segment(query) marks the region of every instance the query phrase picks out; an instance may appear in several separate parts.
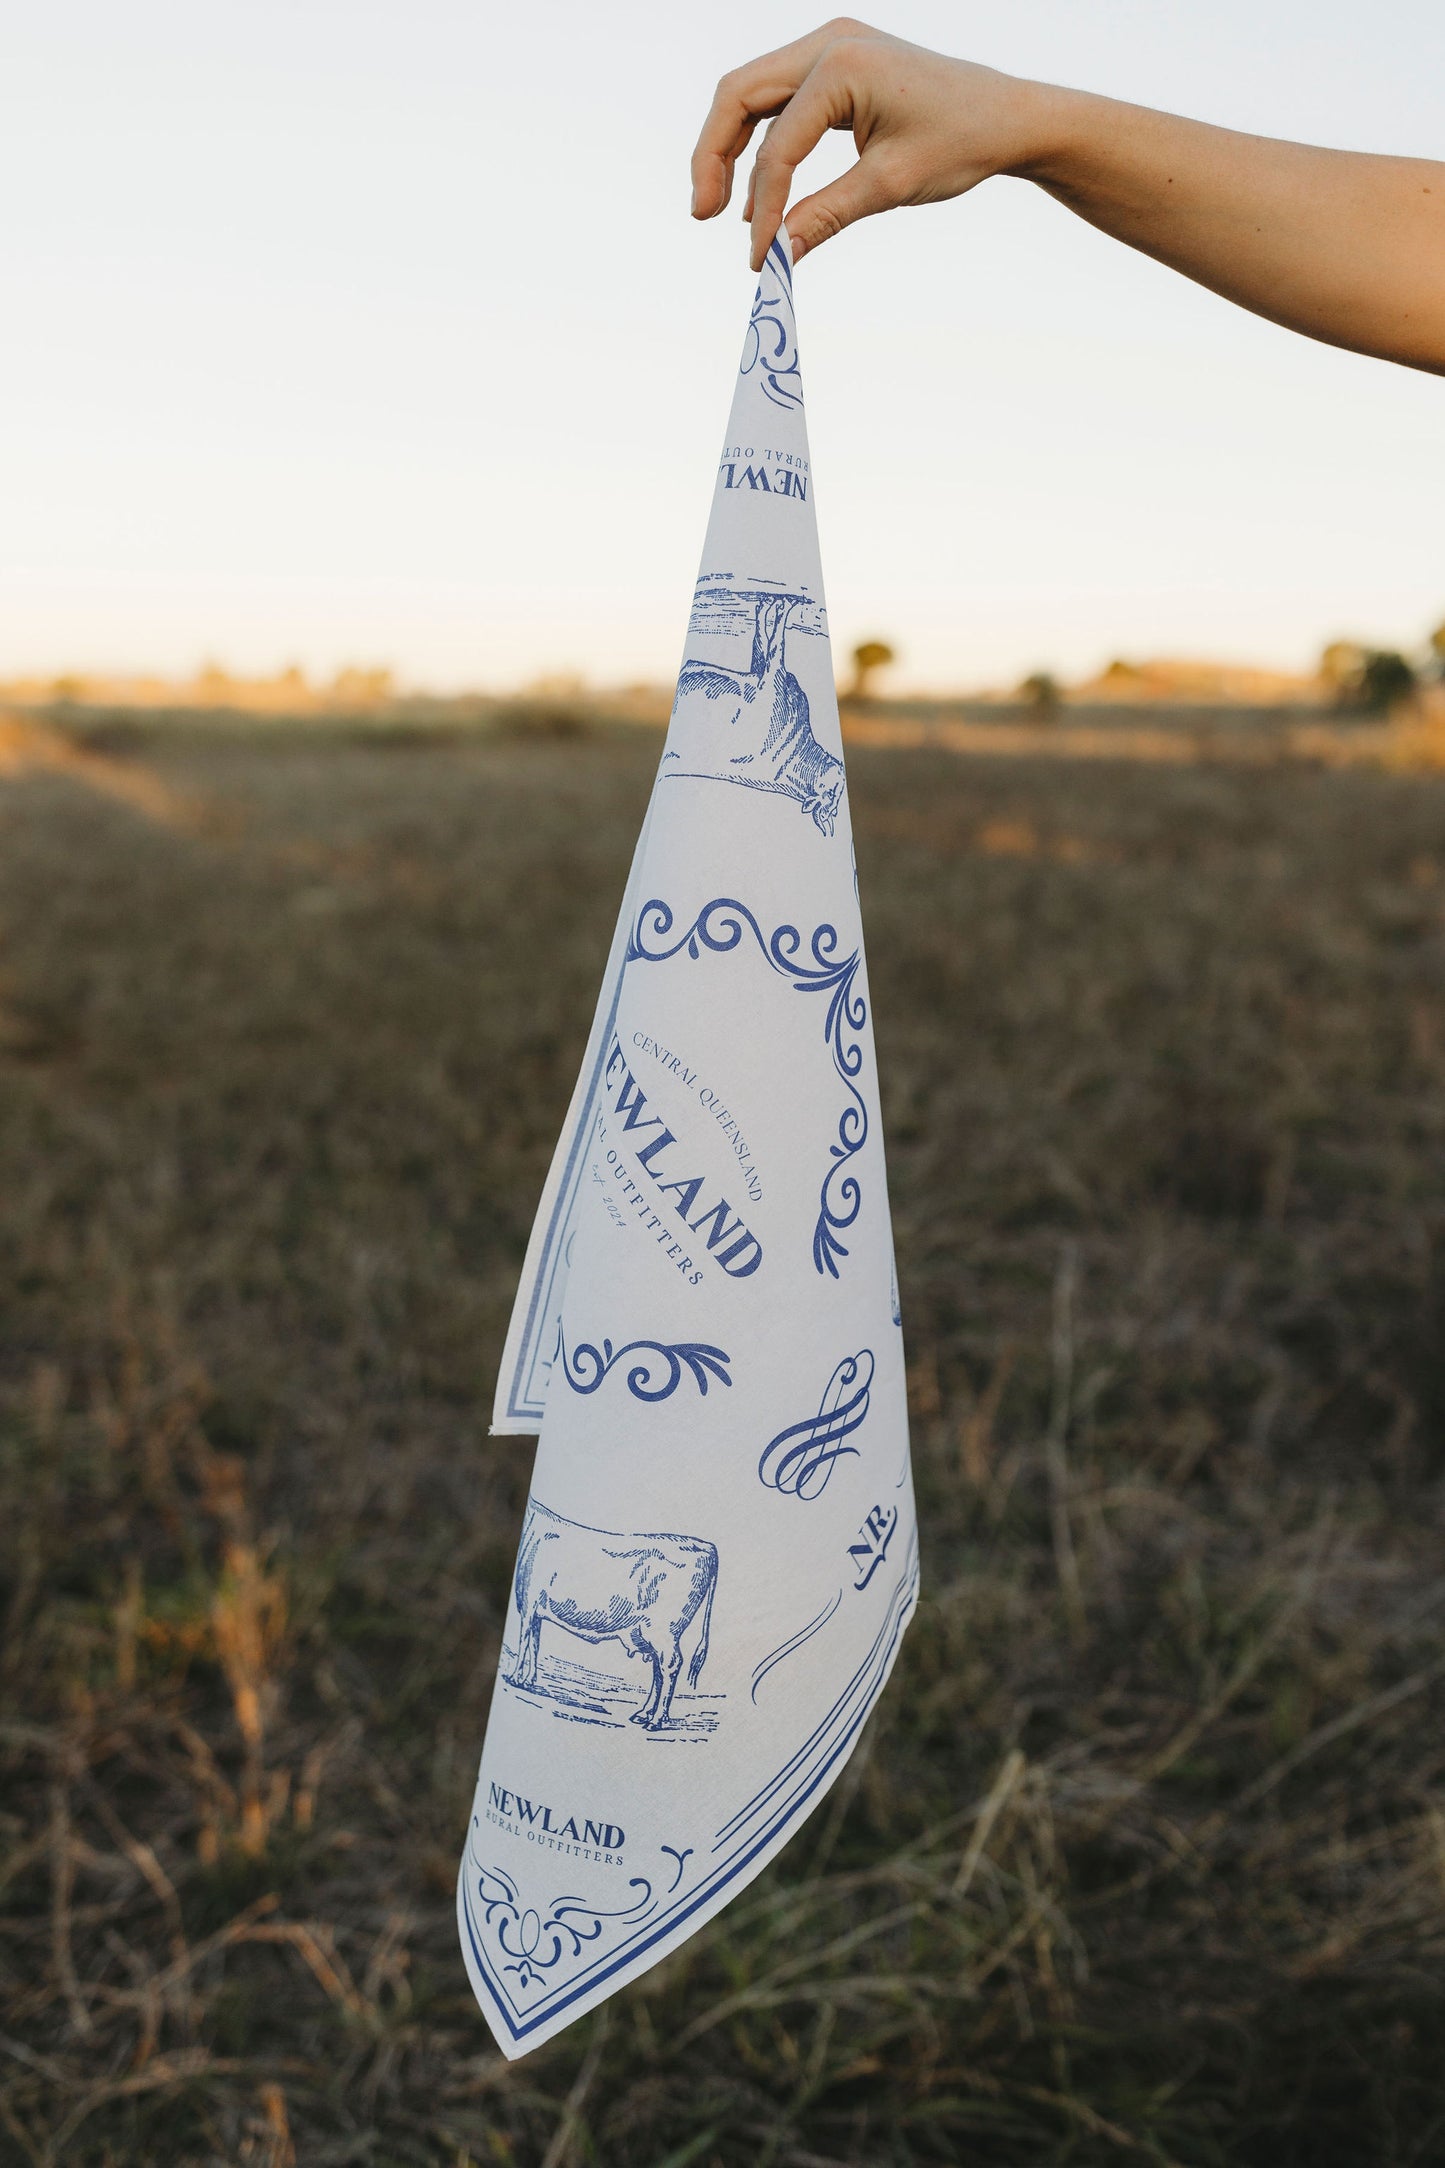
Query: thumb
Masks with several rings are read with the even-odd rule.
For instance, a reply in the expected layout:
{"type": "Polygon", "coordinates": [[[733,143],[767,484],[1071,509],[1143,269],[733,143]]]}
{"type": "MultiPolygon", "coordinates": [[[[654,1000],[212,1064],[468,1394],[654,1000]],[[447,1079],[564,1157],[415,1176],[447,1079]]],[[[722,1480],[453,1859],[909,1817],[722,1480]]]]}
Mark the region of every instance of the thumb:
{"type": "Polygon", "coordinates": [[[896,207],[902,198],[886,184],[879,162],[865,157],[836,180],[796,204],[787,215],[786,230],[791,242],[794,262],[862,218],[896,207]]]}

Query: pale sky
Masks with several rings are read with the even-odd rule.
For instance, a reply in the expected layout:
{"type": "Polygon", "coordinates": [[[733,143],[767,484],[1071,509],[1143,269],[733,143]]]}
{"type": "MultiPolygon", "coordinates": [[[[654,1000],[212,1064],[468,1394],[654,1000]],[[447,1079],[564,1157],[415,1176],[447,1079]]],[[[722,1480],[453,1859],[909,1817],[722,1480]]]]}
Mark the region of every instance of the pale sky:
{"type": "MultiPolygon", "coordinates": [[[[822,18],[759,0],[710,9],[664,0],[531,0],[526,7],[403,0],[10,0],[0,76],[5,336],[0,352],[0,678],[28,670],[189,668],[212,656],[241,671],[388,662],[413,684],[506,684],[571,671],[601,683],[674,674],[751,291],[740,219],[696,229],[687,217],[687,158],[717,74],[822,18]]],[[[801,265],[796,299],[834,643],[887,636],[908,684],[1008,683],[1037,666],[1077,675],[1117,654],[1222,656],[1299,667],[1335,634],[1410,645],[1445,613],[1445,381],[1317,346],[1243,313],[1099,236],[1023,183],[995,182],[960,202],[867,222],[801,265]]],[[[1445,7],[1423,0],[1010,0],[1008,7],[902,0],[875,18],[900,34],[990,63],[1263,132],[1356,148],[1445,156],[1445,7]]],[[[839,138],[812,163],[836,171],[852,148],[839,138]]]]}

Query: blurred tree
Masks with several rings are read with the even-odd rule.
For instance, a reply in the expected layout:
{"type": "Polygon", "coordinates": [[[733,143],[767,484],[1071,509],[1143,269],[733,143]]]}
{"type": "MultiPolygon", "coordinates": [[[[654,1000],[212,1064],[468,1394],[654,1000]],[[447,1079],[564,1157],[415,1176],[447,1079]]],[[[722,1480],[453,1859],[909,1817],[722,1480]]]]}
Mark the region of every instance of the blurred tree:
{"type": "Polygon", "coordinates": [[[1061,689],[1057,680],[1049,671],[1035,671],[1025,678],[1018,688],[1019,694],[1042,716],[1055,716],[1061,704],[1061,689]]]}
{"type": "Polygon", "coordinates": [[[1412,696],[1418,684],[1417,671],[1399,651],[1374,649],[1351,641],[1334,641],[1323,650],[1319,667],[1320,675],[1340,704],[1368,713],[1380,714],[1412,696]]]}
{"type": "Polygon", "coordinates": [[[865,640],[852,650],[854,674],[849,691],[850,697],[861,700],[869,697],[870,682],[875,673],[893,663],[896,658],[893,647],[881,640],[865,640]]]}
{"type": "Polygon", "coordinates": [[[1369,650],[1365,656],[1359,681],[1359,704],[1369,712],[1382,713],[1412,696],[1417,688],[1417,673],[1407,659],[1397,651],[1369,650]]]}
{"type": "Polygon", "coordinates": [[[1445,621],[1434,629],[1429,638],[1429,644],[1437,672],[1445,676],[1445,621]]]}

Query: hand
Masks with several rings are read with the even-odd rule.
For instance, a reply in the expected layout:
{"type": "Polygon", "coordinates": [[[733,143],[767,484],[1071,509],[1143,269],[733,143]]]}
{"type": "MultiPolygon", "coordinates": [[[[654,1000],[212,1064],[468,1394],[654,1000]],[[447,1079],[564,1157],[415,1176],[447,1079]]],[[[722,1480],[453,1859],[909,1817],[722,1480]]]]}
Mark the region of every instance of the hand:
{"type": "Polygon", "coordinates": [[[757,271],[783,220],[795,170],[829,129],[851,128],[859,159],[841,178],[794,205],[786,221],[795,260],[859,218],[897,206],[945,200],[999,173],[1029,179],[1088,223],[1264,317],[1320,340],[1445,375],[1445,165],[1427,160],[1347,153],[1250,136],[1103,98],[1012,77],[906,43],[849,18],[838,18],[804,38],[746,65],[721,80],[692,160],[694,217],[713,218],[729,201],[734,167],[761,119],[771,121],[756,158],[744,214],[751,222],[751,261],[757,271]]]}
{"type": "Polygon", "coordinates": [[[860,218],[894,207],[940,201],[964,193],[993,174],[1023,171],[1035,151],[1045,88],[907,43],[852,19],[839,17],[811,34],[722,77],[692,159],[693,215],[701,220],[718,215],[729,201],[735,164],[762,118],[771,120],[753,166],[744,215],[751,223],[751,266],[758,271],[783,219],[795,169],[830,129],[851,129],[859,157],[846,174],[794,206],[786,221],[795,259],[860,218]]]}

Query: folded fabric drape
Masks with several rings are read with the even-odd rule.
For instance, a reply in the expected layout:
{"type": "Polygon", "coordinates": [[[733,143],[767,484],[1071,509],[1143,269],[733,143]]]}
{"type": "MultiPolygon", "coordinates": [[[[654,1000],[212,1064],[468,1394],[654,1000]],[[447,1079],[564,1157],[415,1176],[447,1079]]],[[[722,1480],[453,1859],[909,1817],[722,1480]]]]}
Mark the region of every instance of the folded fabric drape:
{"type": "Polygon", "coordinates": [[[504,2053],[525,2054],[685,1941],[763,1868],[836,1779],[887,1678],[917,1596],[917,1558],[901,1334],[857,884],[821,574],[787,244],[774,243],[751,312],[665,749],[631,872],[583,1066],[542,1199],[504,1352],[493,1431],[540,1435],[457,1899],[462,1949],[476,1996],[504,2053]]]}

